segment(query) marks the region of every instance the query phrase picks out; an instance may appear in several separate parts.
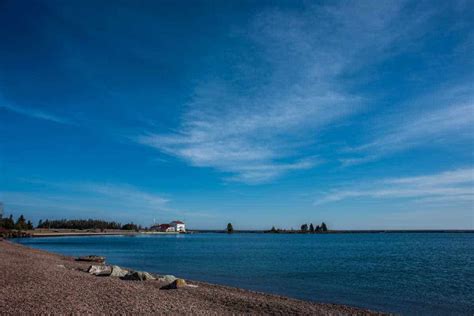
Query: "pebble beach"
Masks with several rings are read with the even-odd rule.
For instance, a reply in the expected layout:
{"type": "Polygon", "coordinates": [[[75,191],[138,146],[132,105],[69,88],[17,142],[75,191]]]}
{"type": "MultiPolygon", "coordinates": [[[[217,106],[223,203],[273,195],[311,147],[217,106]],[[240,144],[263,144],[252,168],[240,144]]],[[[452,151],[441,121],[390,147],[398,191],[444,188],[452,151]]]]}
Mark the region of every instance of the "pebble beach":
{"type": "Polygon", "coordinates": [[[0,244],[0,309],[3,314],[121,314],[183,314],[220,315],[241,314],[264,315],[376,315],[380,313],[342,305],[316,303],[229,287],[187,280],[191,287],[168,290],[163,289],[164,284],[158,280],[140,281],[129,281],[108,277],[97,277],[86,272],[91,263],[76,261],[72,258],[30,248],[1,239],[0,244]]]}

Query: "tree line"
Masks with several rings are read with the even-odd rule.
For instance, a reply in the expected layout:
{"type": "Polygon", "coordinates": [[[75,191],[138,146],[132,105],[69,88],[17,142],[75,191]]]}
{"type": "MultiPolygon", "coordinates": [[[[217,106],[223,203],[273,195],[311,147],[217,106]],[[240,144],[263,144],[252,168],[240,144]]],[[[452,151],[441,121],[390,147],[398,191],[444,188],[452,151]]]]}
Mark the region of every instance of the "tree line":
{"type": "MultiPolygon", "coordinates": [[[[45,220],[40,220],[36,228],[49,229],[100,229],[129,230],[143,230],[142,226],[133,223],[127,223],[123,225],[120,223],[113,221],[109,221],[90,219],[66,220],[68,219],[52,220],[47,219],[45,220]]],[[[31,221],[25,219],[24,215],[20,215],[16,221],[14,219],[12,214],[8,217],[0,218],[0,228],[8,230],[33,230],[34,226],[31,221]]]]}
{"type": "Polygon", "coordinates": [[[45,220],[40,220],[36,228],[51,229],[81,229],[79,230],[87,229],[98,229],[105,230],[103,229],[126,230],[140,230],[143,228],[141,226],[133,223],[122,224],[114,221],[110,221],[91,219],[84,219],[66,220],[68,219],[52,220],[47,219],[45,220]]]}
{"type": "MultiPolygon", "coordinates": [[[[269,231],[267,230],[263,232],[268,233],[323,233],[328,231],[328,229],[327,225],[323,222],[322,221],[321,225],[317,225],[316,228],[311,222],[309,225],[305,223],[301,225],[300,230],[296,230],[278,229],[273,226],[269,231]]],[[[233,233],[234,229],[232,223],[228,223],[226,228],[226,232],[229,233],[233,233]]]]}
{"type": "Polygon", "coordinates": [[[9,215],[11,216],[4,218],[0,218],[0,227],[5,229],[8,230],[31,230],[34,228],[32,223],[29,219],[28,222],[23,215],[20,215],[16,221],[14,219],[12,214],[9,215]]]}
{"type": "MultiPolygon", "coordinates": [[[[327,232],[328,230],[327,225],[323,222],[322,221],[321,225],[316,225],[318,226],[314,227],[313,223],[307,224],[306,223],[301,225],[299,232],[304,233],[316,233],[327,232]]],[[[278,229],[273,226],[269,232],[274,233],[284,232],[288,232],[288,230],[280,229],[278,229]]]]}

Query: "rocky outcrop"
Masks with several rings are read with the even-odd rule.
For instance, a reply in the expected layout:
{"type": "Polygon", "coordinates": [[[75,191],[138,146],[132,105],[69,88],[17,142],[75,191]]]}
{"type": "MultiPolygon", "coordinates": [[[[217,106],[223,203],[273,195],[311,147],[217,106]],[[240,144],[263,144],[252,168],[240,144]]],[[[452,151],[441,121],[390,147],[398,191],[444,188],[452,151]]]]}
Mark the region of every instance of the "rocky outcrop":
{"type": "Polygon", "coordinates": [[[121,280],[139,281],[157,280],[162,283],[166,284],[160,288],[165,289],[177,289],[185,287],[196,287],[198,286],[187,285],[184,279],[179,279],[172,275],[167,275],[161,276],[157,278],[151,274],[147,272],[143,271],[129,271],[118,266],[114,265],[91,265],[87,271],[90,274],[97,276],[102,276],[117,277],[123,279],[121,280]]]}
{"type": "Polygon", "coordinates": [[[177,279],[171,283],[170,286],[171,289],[176,289],[186,287],[187,285],[184,279],[177,279]]]}
{"type": "Polygon", "coordinates": [[[114,265],[113,267],[112,265],[112,271],[110,275],[112,277],[117,277],[122,278],[126,276],[129,272],[128,270],[123,269],[118,266],[114,265]]]}
{"type": "Polygon", "coordinates": [[[123,277],[122,278],[123,280],[142,281],[153,280],[157,279],[154,276],[147,272],[139,271],[130,271],[123,277]]]}
{"type": "Polygon", "coordinates": [[[88,273],[98,276],[110,276],[112,272],[112,268],[111,266],[101,265],[91,265],[88,270],[88,273]]]}
{"type": "Polygon", "coordinates": [[[167,284],[167,285],[172,283],[173,282],[177,279],[175,276],[171,275],[165,275],[158,278],[159,281],[167,284]]]}
{"type": "Polygon", "coordinates": [[[177,289],[186,287],[187,285],[184,279],[176,279],[171,283],[162,287],[162,289],[167,289],[165,290],[173,289],[177,289]]]}
{"type": "Polygon", "coordinates": [[[4,238],[20,238],[31,237],[31,234],[27,232],[23,231],[12,230],[8,230],[2,227],[0,227],[0,240],[4,238]]]}
{"type": "Polygon", "coordinates": [[[76,258],[76,261],[83,261],[90,262],[101,263],[105,263],[105,257],[93,255],[88,255],[90,256],[83,256],[76,258]]]}

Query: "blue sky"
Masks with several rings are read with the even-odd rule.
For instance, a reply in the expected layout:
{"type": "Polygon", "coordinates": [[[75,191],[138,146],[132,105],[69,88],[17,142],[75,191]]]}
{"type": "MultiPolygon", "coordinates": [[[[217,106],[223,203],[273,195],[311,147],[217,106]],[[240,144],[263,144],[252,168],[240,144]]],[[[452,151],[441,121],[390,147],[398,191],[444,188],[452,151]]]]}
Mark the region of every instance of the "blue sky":
{"type": "Polygon", "coordinates": [[[193,228],[223,228],[229,221],[242,230],[276,227],[297,228],[302,222],[325,223],[335,229],[407,229],[430,228],[470,229],[474,228],[474,95],[473,34],[474,6],[472,1],[249,1],[190,1],[32,1],[28,3],[6,0],[0,4],[0,195],[7,213],[22,214],[37,221],[41,218],[100,218],[145,224],[181,219],[193,228]]]}

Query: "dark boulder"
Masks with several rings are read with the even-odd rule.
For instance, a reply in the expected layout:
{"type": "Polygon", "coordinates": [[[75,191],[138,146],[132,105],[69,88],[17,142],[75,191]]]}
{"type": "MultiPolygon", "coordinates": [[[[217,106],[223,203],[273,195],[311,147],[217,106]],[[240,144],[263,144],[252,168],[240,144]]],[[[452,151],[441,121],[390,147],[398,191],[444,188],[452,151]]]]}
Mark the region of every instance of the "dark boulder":
{"type": "Polygon", "coordinates": [[[169,290],[172,289],[177,289],[186,287],[187,285],[184,279],[176,279],[171,283],[167,285],[162,287],[161,289],[169,290]]]}
{"type": "Polygon", "coordinates": [[[122,278],[123,280],[142,281],[153,280],[157,279],[154,276],[147,272],[137,271],[132,271],[130,272],[129,272],[124,276],[122,278]]]}

